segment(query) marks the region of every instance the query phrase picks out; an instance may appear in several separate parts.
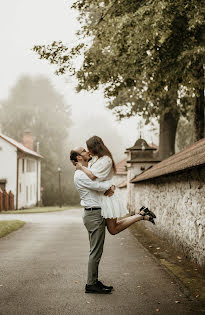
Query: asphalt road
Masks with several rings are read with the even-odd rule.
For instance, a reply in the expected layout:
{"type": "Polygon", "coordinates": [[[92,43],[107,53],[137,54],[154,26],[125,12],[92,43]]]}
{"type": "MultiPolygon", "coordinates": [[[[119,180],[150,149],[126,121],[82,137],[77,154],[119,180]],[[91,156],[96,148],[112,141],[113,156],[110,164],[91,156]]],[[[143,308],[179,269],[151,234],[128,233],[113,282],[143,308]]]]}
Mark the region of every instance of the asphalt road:
{"type": "Polygon", "coordinates": [[[149,315],[158,313],[166,315],[181,314],[202,314],[195,309],[194,303],[185,296],[179,284],[136,240],[128,230],[124,231],[116,236],[111,236],[107,232],[103,256],[100,266],[100,278],[105,284],[114,286],[115,290],[111,295],[84,294],[84,288],[86,281],[87,265],[89,246],[87,232],[82,223],[82,211],[74,209],[55,213],[15,215],[1,215],[0,220],[7,219],[19,219],[28,222],[24,227],[0,240],[0,315],[42,315],[109,314],[113,315],[118,314],[129,315],[142,314],[149,315]]]}

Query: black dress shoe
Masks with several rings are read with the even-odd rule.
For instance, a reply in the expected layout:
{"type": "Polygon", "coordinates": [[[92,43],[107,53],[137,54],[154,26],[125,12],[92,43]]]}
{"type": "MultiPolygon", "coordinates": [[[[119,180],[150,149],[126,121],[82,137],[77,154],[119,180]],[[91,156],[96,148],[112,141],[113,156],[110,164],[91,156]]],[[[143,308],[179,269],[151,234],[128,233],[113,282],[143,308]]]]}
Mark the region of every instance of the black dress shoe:
{"type": "Polygon", "coordinates": [[[101,287],[96,284],[98,283],[91,285],[87,285],[86,283],[85,289],[85,293],[89,293],[104,294],[109,294],[111,293],[111,289],[101,287]]]}
{"type": "Polygon", "coordinates": [[[148,222],[149,220],[152,224],[156,225],[155,224],[154,218],[156,218],[156,215],[151,211],[147,208],[144,207],[144,206],[140,208],[139,216],[140,214],[143,218],[144,221],[146,215],[147,216],[149,217],[148,222]],[[143,214],[142,212],[143,210],[143,214]]]}
{"type": "Polygon", "coordinates": [[[149,209],[149,208],[143,206],[143,207],[140,208],[140,211],[144,211],[145,215],[150,215],[154,218],[156,218],[156,215],[154,214],[155,213],[150,210],[149,209]]]}
{"type": "Polygon", "coordinates": [[[108,286],[104,285],[101,281],[97,281],[96,285],[97,284],[100,288],[103,288],[113,290],[113,286],[108,286]]]}

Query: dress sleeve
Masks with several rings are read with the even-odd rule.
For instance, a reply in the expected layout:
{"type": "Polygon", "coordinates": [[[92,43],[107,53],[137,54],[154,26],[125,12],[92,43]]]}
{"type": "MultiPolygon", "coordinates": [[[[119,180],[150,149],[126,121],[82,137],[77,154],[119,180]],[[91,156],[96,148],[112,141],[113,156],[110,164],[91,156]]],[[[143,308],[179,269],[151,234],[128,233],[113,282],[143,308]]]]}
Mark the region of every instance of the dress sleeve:
{"type": "Polygon", "coordinates": [[[110,173],[112,169],[112,162],[111,158],[107,156],[103,156],[103,157],[98,159],[91,167],[90,169],[94,176],[95,176],[101,181],[106,180],[106,179],[110,173]]]}

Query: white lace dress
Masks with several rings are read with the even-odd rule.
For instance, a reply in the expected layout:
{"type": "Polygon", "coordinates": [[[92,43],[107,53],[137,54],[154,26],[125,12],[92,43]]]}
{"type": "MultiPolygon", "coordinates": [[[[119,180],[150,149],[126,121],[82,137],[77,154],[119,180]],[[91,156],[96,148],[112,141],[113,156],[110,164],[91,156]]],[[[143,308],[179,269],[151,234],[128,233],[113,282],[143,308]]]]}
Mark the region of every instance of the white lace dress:
{"type": "MultiPolygon", "coordinates": [[[[101,215],[105,218],[117,218],[125,216],[128,212],[127,208],[122,200],[119,195],[119,191],[116,187],[114,194],[110,197],[104,196],[103,193],[100,197],[100,201],[101,207],[102,208],[101,215]]],[[[105,181],[110,180],[112,185],[113,170],[112,167],[112,162],[111,158],[107,156],[104,156],[100,158],[94,157],[91,162],[89,166],[90,169],[94,176],[96,176],[98,181],[105,181]]]]}

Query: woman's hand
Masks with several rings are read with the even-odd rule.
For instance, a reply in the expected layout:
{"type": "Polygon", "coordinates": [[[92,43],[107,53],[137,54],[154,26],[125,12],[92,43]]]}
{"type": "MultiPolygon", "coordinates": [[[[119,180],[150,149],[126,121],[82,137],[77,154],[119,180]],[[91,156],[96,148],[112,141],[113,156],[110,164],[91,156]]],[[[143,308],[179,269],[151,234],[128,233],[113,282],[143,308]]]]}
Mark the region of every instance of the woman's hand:
{"type": "Polygon", "coordinates": [[[106,196],[111,197],[114,193],[115,189],[115,185],[113,185],[103,194],[106,196]]]}
{"type": "Polygon", "coordinates": [[[74,165],[76,166],[76,170],[82,170],[83,168],[82,164],[79,162],[78,162],[74,165]]]}

